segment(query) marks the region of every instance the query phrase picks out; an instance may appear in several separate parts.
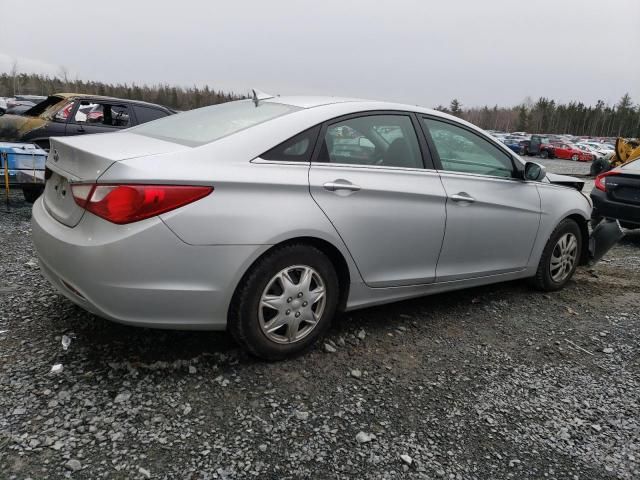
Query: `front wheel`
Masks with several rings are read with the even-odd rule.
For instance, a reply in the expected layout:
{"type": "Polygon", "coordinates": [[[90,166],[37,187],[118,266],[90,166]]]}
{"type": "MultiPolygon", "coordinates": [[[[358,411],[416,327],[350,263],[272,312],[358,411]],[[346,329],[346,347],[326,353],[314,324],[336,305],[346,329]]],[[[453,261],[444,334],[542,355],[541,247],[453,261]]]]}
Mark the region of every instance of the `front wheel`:
{"type": "Polygon", "coordinates": [[[548,151],[544,150],[540,153],[541,158],[546,159],[550,156],[549,155],[548,151]]]}
{"type": "Polygon", "coordinates": [[[260,259],[244,277],[234,297],[229,317],[229,330],[238,343],[255,356],[268,360],[278,360],[303,351],[313,344],[325,334],[335,313],[338,302],[338,278],[333,264],[323,252],[310,245],[295,244],[277,248],[260,259]]]}
{"type": "Polygon", "coordinates": [[[574,154],[571,156],[571,160],[574,161],[578,161],[579,159],[579,155],[575,154],[574,154]]]}
{"type": "Polygon", "coordinates": [[[532,279],[533,285],[538,289],[544,291],[555,291],[563,288],[575,273],[582,249],[582,235],[578,224],[573,220],[565,218],[556,228],[551,235],[543,251],[536,274],[532,279]]]}

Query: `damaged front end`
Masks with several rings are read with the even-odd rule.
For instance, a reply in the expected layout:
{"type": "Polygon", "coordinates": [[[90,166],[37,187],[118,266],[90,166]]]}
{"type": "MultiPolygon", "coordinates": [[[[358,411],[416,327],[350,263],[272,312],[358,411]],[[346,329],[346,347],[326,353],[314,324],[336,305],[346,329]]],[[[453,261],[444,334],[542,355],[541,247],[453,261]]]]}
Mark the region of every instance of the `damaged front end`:
{"type": "Polygon", "coordinates": [[[593,229],[589,238],[589,265],[594,265],[619,241],[624,237],[625,233],[618,220],[605,218],[593,229]]]}

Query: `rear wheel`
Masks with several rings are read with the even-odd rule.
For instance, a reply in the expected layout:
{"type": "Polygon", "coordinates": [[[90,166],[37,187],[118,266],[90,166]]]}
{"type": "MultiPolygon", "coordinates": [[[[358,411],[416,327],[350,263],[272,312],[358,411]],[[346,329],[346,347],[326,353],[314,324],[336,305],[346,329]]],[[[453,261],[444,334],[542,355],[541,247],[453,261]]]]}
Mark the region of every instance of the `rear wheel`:
{"type": "Polygon", "coordinates": [[[258,261],[243,279],[235,295],[229,317],[229,330],[238,343],[255,356],[268,360],[277,360],[301,352],[309,347],[325,334],[335,313],[338,299],[338,278],[333,264],[323,252],[312,246],[301,244],[295,244],[282,247],[272,251],[258,261]]]}
{"type": "Polygon", "coordinates": [[[532,279],[532,283],[537,289],[545,291],[555,291],[563,288],[575,273],[582,249],[582,234],[578,225],[573,219],[564,219],[556,228],[551,235],[543,251],[536,274],[532,279]]]}
{"type": "Polygon", "coordinates": [[[548,151],[544,150],[542,150],[540,154],[541,158],[545,159],[549,157],[549,155],[548,151]]]}
{"type": "Polygon", "coordinates": [[[571,160],[574,161],[578,161],[579,159],[579,155],[575,154],[574,154],[571,156],[571,160]]]}

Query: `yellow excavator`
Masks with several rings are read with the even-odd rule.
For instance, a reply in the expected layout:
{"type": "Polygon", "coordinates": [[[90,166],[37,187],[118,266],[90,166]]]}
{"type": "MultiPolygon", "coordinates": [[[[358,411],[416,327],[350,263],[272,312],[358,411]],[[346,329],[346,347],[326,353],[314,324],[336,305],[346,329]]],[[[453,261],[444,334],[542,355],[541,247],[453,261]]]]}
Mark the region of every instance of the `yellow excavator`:
{"type": "Polygon", "coordinates": [[[615,153],[609,160],[603,159],[599,159],[592,162],[591,169],[591,175],[595,176],[601,173],[625,164],[633,160],[640,158],[640,139],[626,139],[618,136],[615,146],[615,153]]]}

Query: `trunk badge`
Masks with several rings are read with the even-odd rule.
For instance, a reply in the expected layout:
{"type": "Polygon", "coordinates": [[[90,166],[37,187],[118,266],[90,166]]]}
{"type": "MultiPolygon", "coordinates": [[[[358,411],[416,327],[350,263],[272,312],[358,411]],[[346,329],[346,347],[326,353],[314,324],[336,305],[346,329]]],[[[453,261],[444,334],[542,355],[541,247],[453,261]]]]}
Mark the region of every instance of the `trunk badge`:
{"type": "Polygon", "coordinates": [[[57,151],[57,150],[54,149],[53,156],[53,160],[56,162],[60,161],[59,160],[59,155],[57,151]]]}

